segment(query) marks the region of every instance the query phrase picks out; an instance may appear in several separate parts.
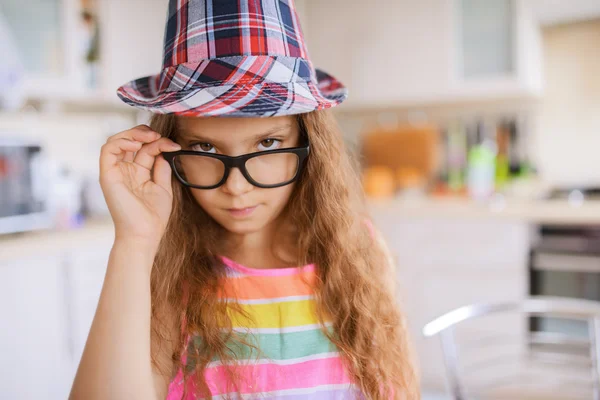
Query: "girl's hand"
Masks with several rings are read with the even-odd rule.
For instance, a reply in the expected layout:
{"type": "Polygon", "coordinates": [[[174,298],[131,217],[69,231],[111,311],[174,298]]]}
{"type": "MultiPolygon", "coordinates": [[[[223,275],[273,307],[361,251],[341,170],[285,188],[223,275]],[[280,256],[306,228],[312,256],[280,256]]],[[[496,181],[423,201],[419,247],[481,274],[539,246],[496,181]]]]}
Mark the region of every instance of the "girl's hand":
{"type": "Polygon", "coordinates": [[[156,246],[163,236],[172,208],[171,166],[159,153],[166,151],[175,151],[180,149],[179,145],[155,132],[145,125],[141,125],[134,128],[111,136],[101,150],[100,163],[100,184],[115,226],[116,238],[126,240],[141,241],[147,244],[156,246]]]}

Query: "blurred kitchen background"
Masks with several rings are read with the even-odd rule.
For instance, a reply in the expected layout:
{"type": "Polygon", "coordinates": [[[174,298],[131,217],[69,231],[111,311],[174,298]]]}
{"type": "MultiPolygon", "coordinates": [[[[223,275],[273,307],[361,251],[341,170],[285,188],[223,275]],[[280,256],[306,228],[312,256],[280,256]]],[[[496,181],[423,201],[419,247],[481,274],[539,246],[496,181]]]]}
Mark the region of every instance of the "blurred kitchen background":
{"type": "MultiPolygon", "coordinates": [[[[426,338],[422,328],[435,318],[458,307],[481,303],[515,303],[540,295],[600,301],[600,0],[295,0],[313,63],[336,76],[349,87],[350,99],[334,110],[350,150],[358,157],[372,217],[387,239],[398,266],[399,296],[415,345],[425,398],[450,398],[457,388],[452,376],[468,377],[459,387],[506,399],[531,398],[526,390],[507,392],[515,380],[528,383],[539,378],[559,399],[591,398],[600,381],[594,335],[599,321],[524,314],[523,310],[461,324],[454,337],[458,347],[448,346],[449,335],[444,336],[446,363],[438,337],[426,338]],[[466,349],[477,341],[476,362],[454,368],[451,360],[467,360],[466,349]],[[510,354],[527,368],[519,369],[505,359],[510,354]],[[532,368],[533,357],[543,365],[532,368]],[[482,354],[503,353],[486,359],[482,354]]],[[[160,72],[166,0],[0,0],[0,356],[0,397],[8,399],[66,399],[95,310],[113,237],[112,227],[98,182],[99,149],[109,135],[148,121],[149,115],[120,103],[114,90],[125,81],[160,72]]]]}

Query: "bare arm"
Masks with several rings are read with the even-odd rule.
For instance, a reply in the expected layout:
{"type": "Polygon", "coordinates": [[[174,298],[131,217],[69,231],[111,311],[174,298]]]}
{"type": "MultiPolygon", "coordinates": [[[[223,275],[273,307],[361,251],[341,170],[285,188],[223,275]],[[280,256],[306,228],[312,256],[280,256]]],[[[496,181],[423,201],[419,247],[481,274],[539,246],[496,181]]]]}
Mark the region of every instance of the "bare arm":
{"type": "Polygon", "coordinates": [[[159,394],[166,393],[166,387],[163,382],[155,382],[151,364],[150,341],[150,274],[154,253],[153,249],[122,241],[116,241],[111,252],[105,280],[96,313],[72,389],[70,399],[76,400],[83,399],[159,399],[159,394]]]}
{"type": "Polygon", "coordinates": [[[112,136],[102,148],[100,159],[100,183],[115,225],[115,242],[112,248],[103,287],[96,312],[70,395],[70,400],[103,400],[160,399],[165,397],[171,368],[171,344],[176,338],[172,332],[177,332],[174,324],[165,320],[167,327],[164,334],[168,339],[154,357],[158,365],[162,365],[162,375],[152,363],[151,350],[151,307],[150,278],[154,259],[172,208],[171,170],[169,165],[160,154],[165,151],[178,150],[179,146],[145,126],[139,126],[112,136]]]}

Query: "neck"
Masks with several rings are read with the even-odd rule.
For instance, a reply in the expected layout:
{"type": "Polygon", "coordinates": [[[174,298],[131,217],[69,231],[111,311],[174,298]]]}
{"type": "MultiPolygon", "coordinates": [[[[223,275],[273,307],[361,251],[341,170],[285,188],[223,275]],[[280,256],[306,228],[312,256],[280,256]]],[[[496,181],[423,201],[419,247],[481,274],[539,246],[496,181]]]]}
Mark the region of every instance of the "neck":
{"type": "Polygon", "coordinates": [[[291,229],[284,224],[278,223],[274,221],[259,231],[246,234],[233,233],[229,232],[225,241],[226,244],[221,253],[222,255],[250,268],[258,268],[262,269],[279,268],[297,266],[297,261],[294,256],[295,248],[292,238],[294,237],[291,229]]]}

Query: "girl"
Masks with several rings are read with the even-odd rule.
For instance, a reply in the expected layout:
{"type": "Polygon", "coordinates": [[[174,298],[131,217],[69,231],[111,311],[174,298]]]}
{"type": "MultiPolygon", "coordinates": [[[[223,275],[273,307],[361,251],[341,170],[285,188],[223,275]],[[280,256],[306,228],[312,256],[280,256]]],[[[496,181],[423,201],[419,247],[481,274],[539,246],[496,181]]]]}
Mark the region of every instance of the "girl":
{"type": "Polygon", "coordinates": [[[115,225],[115,238],[100,300],[71,394],[71,399],[156,399],[233,398],[322,399],[419,399],[404,322],[394,299],[394,272],[383,242],[365,217],[360,183],[329,109],[347,98],[344,86],[332,77],[311,67],[291,0],[171,0],[166,30],[163,72],[158,76],[139,79],[121,87],[118,94],[126,103],[154,112],[149,126],[139,126],[111,137],[100,151],[100,182],[115,225]]]}

